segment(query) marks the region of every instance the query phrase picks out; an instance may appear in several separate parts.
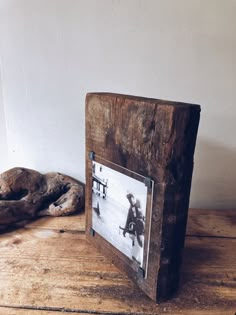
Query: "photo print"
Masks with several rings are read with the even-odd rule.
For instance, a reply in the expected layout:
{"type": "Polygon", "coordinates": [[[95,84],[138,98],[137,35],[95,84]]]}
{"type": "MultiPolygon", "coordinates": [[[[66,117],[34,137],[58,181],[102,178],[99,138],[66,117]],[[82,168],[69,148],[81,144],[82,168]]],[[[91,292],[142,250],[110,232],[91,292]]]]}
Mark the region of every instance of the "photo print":
{"type": "Polygon", "coordinates": [[[145,264],[144,257],[145,230],[147,201],[148,190],[144,183],[95,161],[93,161],[92,170],[92,177],[93,182],[92,187],[92,228],[116,248],[130,259],[136,263],[142,268],[145,264]]]}

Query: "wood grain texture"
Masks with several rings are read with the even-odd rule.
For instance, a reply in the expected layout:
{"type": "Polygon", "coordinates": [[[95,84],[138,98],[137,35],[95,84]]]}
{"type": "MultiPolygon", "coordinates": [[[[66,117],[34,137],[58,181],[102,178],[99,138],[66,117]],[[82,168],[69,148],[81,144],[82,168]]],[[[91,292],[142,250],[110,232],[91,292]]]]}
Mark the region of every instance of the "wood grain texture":
{"type": "MultiPolygon", "coordinates": [[[[46,309],[32,309],[29,305],[29,308],[21,308],[15,307],[17,308],[9,307],[1,307],[0,305],[0,315],[66,315],[71,314],[65,311],[64,313],[63,310],[56,311],[54,310],[49,311],[46,309]]],[[[87,313],[73,312],[74,314],[87,315],[92,315],[91,313],[87,313]]],[[[101,314],[96,314],[99,315],[101,314]]]]}
{"type": "Polygon", "coordinates": [[[34,170],[21,167],[15,167],[0,174],[0,232],[12,229],[13,227],[24,226],[26,222],[40,216],[65,216],[80,211],[84,208],[84,185],[76,180],[66,175],[59,173],[53,172],[42,174],[34,170]]]}
{"type": "MultiPolygon", "coordinates": [[[[91,315],[95,313],[82,313],[78,310],[67,310],[63,311],[63,309],[57,310],[59,311],[53,310],[47,310],[51,308],[50,307],[39,309],[33,309],[30,305],[27,309],[25,306],[24,308],[18,307],[12,308],[14,307],[1,307],[0,305],[0,315],[64,315],[72,314],[87,315],[91,315]]],[[[96,313],[96,315],[101,315],[103,314],[96,313]]]]}
{"type": "MultiPolygon", "coordinates": [[[[42,227],[22,229],[15,232],[5,234],[0,236],[0,297],[1,305],[39,309],[38,312],[51,312],[60,310],[70,312],[83,313],[110,314],[185,314],[204,315],[227,314],[234,315],[236,302],[236,238],[187,237],[184,252],[180,289],[175,298],[167,302],[157,305],[141,292],[124,273],[120,271],[95,249],[91,244],[87,243],[83,233],[71,232],[76,224],[71,221],[72,229],[67,223],[68,232],[60,233],[61,227],[66,225],[55,219],[54,229],[42,227]]],[[[27,310],[31,314],[35,314],[35,310],[27,310]]],[[[208,230],[208,224],[205,220],[205,229],[208,230]]]]}
{"type": "Polygon", "coordinates": [[[48,229],[52,229],[64,231],[79,232],[85,232],[85,216],[83,212],[82,215],[77,215],[79,214],[68,216],[66,221],[64,217],[43,217],[33,221],[29,223],[24,227],[27,228],[31,228],[48,229]]]}
{"type": "Polygon", "coordinates": [[[179,270],[181,262],[181,254],[184,243],[192,173],[193,167],[193,158],[200,115],[200,106],[197,105],[131,96],[107,93],[89,93],[86,97],[86,192],[87,232],[88,238],[92,242],[117,265],[129,275],[149,297],[156,301],[170,297],[176,291],[179,281],[179,270]],[[152,217],[150,231],[150,242],[147,278],[140,278],[137,272],[127,260],[125,256],[121,257],[121,253],[97,234],[93,237],[89,235],[92,225],[91,219],[92,207],[91,195],[92,187],[92,167],[88,157],[90,151],[94,151],[96,156],[130,170],[143,176],[152,178],[154,182],[152,217]]]}
{"type": "MultiPolygon", "coordinates": [[[[97,315],[102,315],[99,313],[82,313],[79,311],[72,311],[74,312],[67,311],[63,312],[63,311],[56,312],[58,311],[50,311],[26,309],[22,310],[18,309],[10,309],[2,308],[3,313],[1,313],[1,307],[0,310],[0,314],[3,315],[62,315],[76,314],[81,315],[92,315],[96,314],[97,315]]],[[[200,315],[222,315],[222,311],[215,310],[213,311],[206,311],[202,310],[200,315]]],[[[189,313],[185,311],[176,311],[169,313],[169,311],[168,310],[164,308],[164,314],[179,315],[189,315],[189,313]]],[[[224,310],[224,311],[223,315],[232,315],[232,309],[228,309],[230,310],[224,310]]],[[[193,311],[195,310],[191,311],[191,315],[199,315],[199,311],[193,311]]],[[[159,315],[161,313],[159,313],[155,315],[159,315]]],[[[119,315],[121,314],[120,312],[119,315]]],[[[109,315],[111,314],[106,314],[109,315]]]]}
{"type": "Polygon", "coordinates": [[[190,209],[189,212],[187,228],[187,235],[198,236],[221,237],[236,237],[236,210],[218,210],[190,209]]]}
{"type": "MultiPolygon", "coordinates": [[[[188,214],[187,235],[192,236],[198,236],[221,237],[236,237],[236,210],[222,210],[193,209],[189,209],[188,214]]],[[[76,232],[85,232],[85,215],[74,215],[66,218],[62,217],[57,217],[53,218],[49,217],[41,218],[33,221],[25,226],[26,228],[52,229],[76,232]]]]}

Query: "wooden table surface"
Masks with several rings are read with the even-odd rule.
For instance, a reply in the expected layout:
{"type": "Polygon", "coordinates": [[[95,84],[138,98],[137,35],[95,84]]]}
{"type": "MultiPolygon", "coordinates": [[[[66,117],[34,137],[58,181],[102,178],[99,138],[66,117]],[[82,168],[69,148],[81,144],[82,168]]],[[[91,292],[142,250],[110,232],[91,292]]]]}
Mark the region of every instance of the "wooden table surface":
{"type": "Polygon", "coordinates": [[[86,242],[84,231],[84,214],[69,217],[53,218],[42,218],[28,225],[23,229],[0,235],[0,314],[36,315],[83,314],[130,314],[142,314],[221,315],[236,315],[236,211],[198,210],[190,210],[182,271],[180,288],[178,294],[170,301],[157,305],[142,293],[126,276],[113,265],[92,246],[86,242]]]}

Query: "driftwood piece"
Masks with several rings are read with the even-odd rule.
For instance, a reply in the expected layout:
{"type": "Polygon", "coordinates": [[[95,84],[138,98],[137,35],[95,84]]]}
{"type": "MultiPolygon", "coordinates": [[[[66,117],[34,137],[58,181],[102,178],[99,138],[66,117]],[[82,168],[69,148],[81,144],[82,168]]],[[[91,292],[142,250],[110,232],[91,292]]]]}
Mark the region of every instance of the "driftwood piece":
{"type": "Polygon", "coordinates": [[[27,221],[37,217],[46,215],[53,216],[59,216],[68,215],[80,210],[84,207],[84,185],[70,177],[59,173],[53,172],[42,174],[36,171],[29,169],[16,167],[0,174],[0,231],[16,226],[22,225],[27,221]]]}

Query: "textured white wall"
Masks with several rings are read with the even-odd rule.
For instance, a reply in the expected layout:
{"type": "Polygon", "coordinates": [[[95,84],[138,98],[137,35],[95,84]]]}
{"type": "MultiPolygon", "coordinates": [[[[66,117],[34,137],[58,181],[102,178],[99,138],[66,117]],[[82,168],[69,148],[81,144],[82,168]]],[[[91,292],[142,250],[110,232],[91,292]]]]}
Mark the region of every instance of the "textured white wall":
{"type": "Polygon", "coordinates": [[[78,0],[0,0],[0,51],[6,127],[9,151],[9,157],[7,167],[21,165],[34,168],[42,172],[58,170],[84,181],[84,99],[87,91],[109,91],[197,103],[202,104],[202,113],[195,159],[195,165],[191,201],[191,206],[197,207],[222,208],[235,207],[236,201],[236,126],[235,122],[236,114],[235,100],[236,96],[236,17],[236,0],[78,0]]]}

